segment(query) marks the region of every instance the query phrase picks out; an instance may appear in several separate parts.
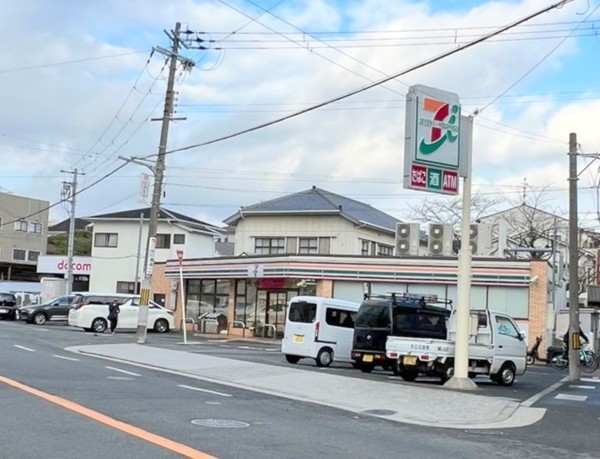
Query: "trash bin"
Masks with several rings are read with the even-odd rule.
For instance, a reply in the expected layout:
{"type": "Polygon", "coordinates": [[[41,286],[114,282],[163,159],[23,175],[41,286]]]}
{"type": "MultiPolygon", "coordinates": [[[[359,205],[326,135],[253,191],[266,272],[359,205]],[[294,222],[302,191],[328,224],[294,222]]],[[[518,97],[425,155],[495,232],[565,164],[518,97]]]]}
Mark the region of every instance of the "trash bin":
{"type": "Polygon", "coordinates": [[[561,355],[563,352],[563,347],[561,346],[549,346],[547,349],[547,357],[546,362],[549,363],[551,362],[552,358],[561,355]]]}
{"type": "Polygon", "coordinates": [[[227,330],[227,316],[221,313],[215,312],[210,312],[199,316],[199,320],[201,325],[201,333],[210,333],[217,334],[224,330],[227,330]]]}

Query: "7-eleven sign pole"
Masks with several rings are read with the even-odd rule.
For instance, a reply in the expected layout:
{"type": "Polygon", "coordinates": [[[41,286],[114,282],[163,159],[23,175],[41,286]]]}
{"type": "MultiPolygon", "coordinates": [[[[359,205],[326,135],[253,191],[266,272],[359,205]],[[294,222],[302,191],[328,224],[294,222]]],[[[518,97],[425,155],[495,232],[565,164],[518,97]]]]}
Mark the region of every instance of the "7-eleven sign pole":
{"type": "Polygon", "coordinates": [[[179,263],[180,293],[182,312],[183,336],[184,344],[187,344],[187,326],[185,306],[185,298],[183,276],[182,267],[182,263],[184,254],[183,250],[177,250],[177,255],[179,263]]]}

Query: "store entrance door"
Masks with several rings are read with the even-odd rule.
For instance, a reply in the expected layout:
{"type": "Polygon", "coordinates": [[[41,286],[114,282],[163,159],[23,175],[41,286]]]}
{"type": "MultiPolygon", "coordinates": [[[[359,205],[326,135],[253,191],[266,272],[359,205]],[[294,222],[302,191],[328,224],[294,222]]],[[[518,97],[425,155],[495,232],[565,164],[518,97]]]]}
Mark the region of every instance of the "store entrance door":
{"type": "Polygon", "coordinates": [[[283,291],[269,291],[267,294],[267,306],[266,323],[271,325],[274,327],[267,327],[268,329],[269,337],[272,337],[274,332],[277,338],[283,337],[283,333],[285,324],[285,320],[287,309],[287,292],[283,291]]]}
{"type": "Polygon", "coordinates": [[[262,291],[258,290],[258,304],[264,303],[264,312],[258,315],[258,320],[257,325],[256,336],[272,338],[282,338],[284,331],[287,312],[287,306],[291,298],[298,295],[298,290],[293,290],[289,291],[285,290],[266,290],[262,291]],[[264,326],[259,325],[262,322],[264,326]]]}

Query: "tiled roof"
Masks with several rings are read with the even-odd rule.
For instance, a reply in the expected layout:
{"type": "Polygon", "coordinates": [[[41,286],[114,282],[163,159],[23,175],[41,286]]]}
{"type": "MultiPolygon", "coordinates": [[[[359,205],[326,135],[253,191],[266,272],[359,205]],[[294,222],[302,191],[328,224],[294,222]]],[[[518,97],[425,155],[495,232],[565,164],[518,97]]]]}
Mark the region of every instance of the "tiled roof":
{"type": "Polygon", "coordinates": [[[357,224],[364,224],[389,230],[395,232],[396,224],[399,220],[367,204],[327,191],[313,186],[311,189],[241,208],[237,213],[223,221],[228,224],[234,224],[244,215],[286,215],[333,214],[337,214],[357,224]]]}
{"type": "MultiPolygon", "coordinates": [[[[70,219],[66,219],[58,223],[48,227],[48,232],[65,232],[69,231],[70,227],[70,219]]],[[[82,218],[75,218],[75,230],[85,230],[87,225],[91,223],[90,221],[82,218]]]]}
{"type": "MultiPolygon", "coordinates": [[[[95,220],[132,220],[139,221],[141,214],[146,221],[150,218],[150,207],[146,208],[136,209],[97,215],[88,217],[86,218],[92,222],[95,220]]],[[[163,208],[159,208],[158,220],[175,220],[179,223],[183,224],[187,224],[194,227],[204,227],[208,229],[217,229],[222,230],[222,228],[212,224],[201,221],[180,213],[163,208]]]]}

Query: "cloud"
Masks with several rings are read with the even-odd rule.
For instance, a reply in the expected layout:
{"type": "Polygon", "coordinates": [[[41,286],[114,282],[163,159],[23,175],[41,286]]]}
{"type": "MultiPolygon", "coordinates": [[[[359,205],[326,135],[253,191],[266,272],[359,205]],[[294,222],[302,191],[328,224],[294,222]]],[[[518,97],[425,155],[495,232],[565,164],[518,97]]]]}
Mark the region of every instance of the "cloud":
{"type": "MultiPolygon", "coordinates": [[[[87,2],[33,0],[5,5],[0,21],[4,41],[15,45],[0,67],[0,99],[9,109],[0,114],[0,144],[5,162],[3,186],[19,194],[57,201],[62,181],[70,177],[59,171],[77,167],[82,173],[81,186],[87,186],[124,162],[117,157],[156,155],[162,123],[149,119],[162,117],[167,73],[164,56],[156,52],[147,64],[152,46],[171,47],[163,29],[171,30],[179,20],[183,28],[200,32],[207,50],[183,49],[181,53],[197,62],[192,72],[177,72],[175,116],[187,118],[170,124],[168,151],[212,140],[267,122],[339,96],[416,65],[542,7],[536,0],[461,3],[458,10],[452,3],[367,0],[353,2],[287,1],[273,7],[274,17],[247,2],[177,0],[170,2],[151,0],[87,2]]],[[[428,195],[402,189],[405,97],[408,85],[419,83],[459,93],[465,113],[483,109],[476,121],[473,176],[488,189],[517,186],[524,176],[532,186],[564,184],[568,132],[576,132],[585,151],[596,151],[600,138],[594,123],[599,107],[594,94],[595,80],[575,70],[591,61],[586,37],[571,38],[552,50],[581,18],[580,5],[569,4],[489,43],[478,45],[370,90],[272,126],[219,143],[167,155],[164,202],[181,212],[218,224],[240,206],[317,186],[363,200],[398,217],[406,200],[422,199],[428,195]],[[577,81],[578,99],[564,100],[551,95],[570,90],[569,81],[577,81]]],[[[78,198],[78,212],[81,216],[137,207],[138,176],[149,169],[131,164],[78,198]]],[[[564,202],[564,194],[557,193],[557,202],[564,202]]],[[[60,207],[52,215],[62,218],[60,207]]]]}

